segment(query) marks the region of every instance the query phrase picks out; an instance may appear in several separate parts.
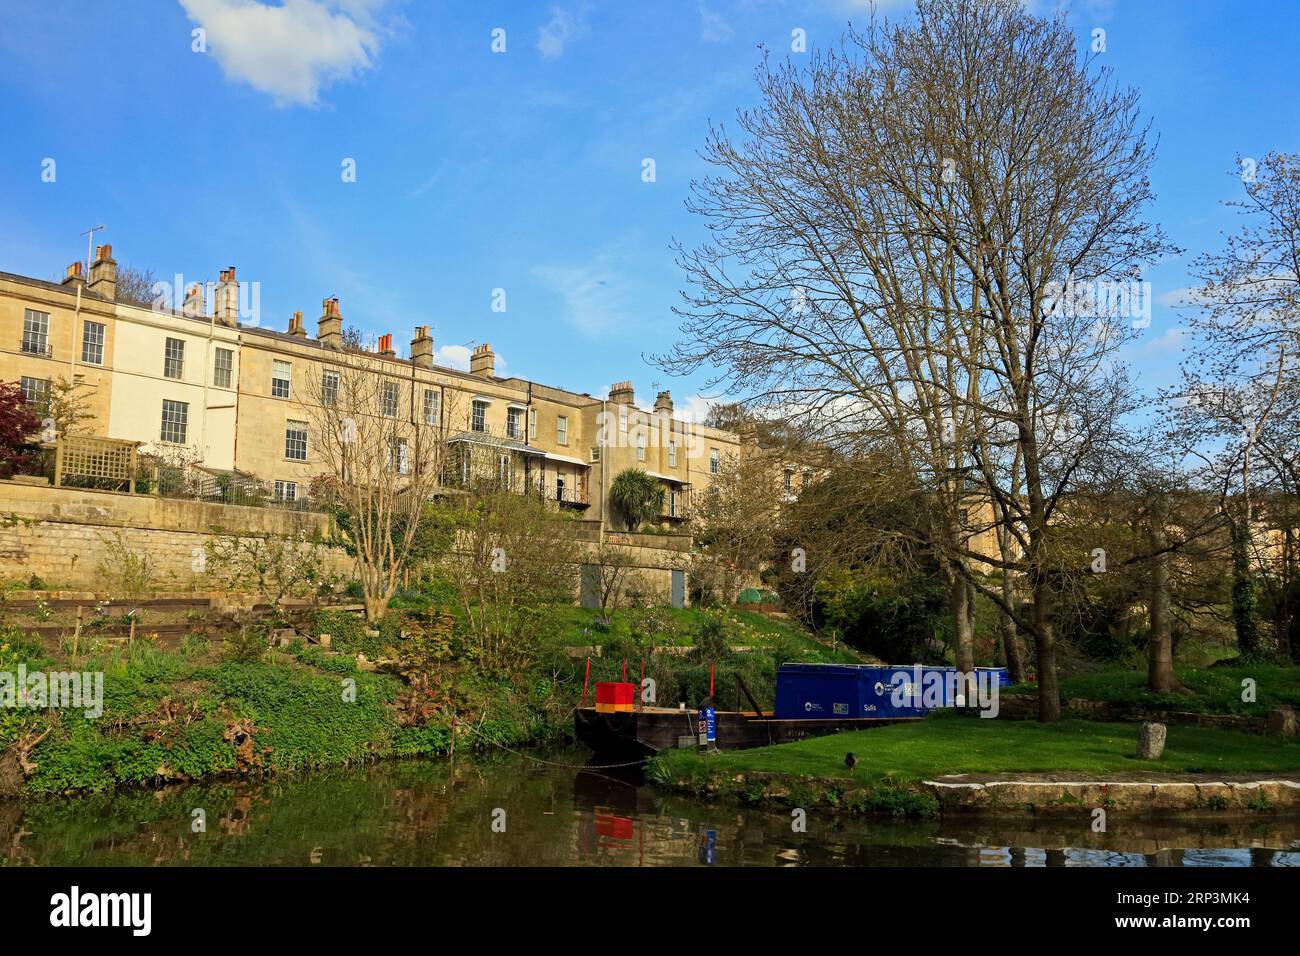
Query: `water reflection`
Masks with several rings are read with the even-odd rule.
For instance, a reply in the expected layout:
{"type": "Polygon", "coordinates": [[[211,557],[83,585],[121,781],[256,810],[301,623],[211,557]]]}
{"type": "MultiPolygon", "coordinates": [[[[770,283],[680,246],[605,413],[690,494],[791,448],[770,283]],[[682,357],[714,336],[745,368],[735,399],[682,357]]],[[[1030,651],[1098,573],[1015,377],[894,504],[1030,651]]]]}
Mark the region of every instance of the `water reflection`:
{"type": "Polygon", "coordinates": [[[808,813],[806,832],[793,832],[790,814],[667,796],[646,787],[636,775],[545,766],[514,757],[480,762],[403,762],[251,783],[243,781],[23,803],[0,801],[0,863],[11,865],[231,865],[836,866],[960,866],[983,867],[1102,866],[1300,866],[1300,819],[1276,817],[1253,821],[1172,826],[1112,820],[1107,834],[1092,833],[1089,818],[1049,823],[1016,820],[898,822],[890,819],[851,819],[808,813]],[[191,825],[195,808],[205,811],[206,830],[196,833],[191,825]]]}

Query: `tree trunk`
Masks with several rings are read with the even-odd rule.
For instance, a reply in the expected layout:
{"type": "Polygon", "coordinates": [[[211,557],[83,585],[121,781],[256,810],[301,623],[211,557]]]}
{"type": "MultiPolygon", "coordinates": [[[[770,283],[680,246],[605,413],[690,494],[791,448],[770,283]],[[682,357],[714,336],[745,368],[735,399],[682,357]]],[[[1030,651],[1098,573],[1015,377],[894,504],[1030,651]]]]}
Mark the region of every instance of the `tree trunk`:
{"type": "Polygon", "coordinates": [[[1172,642],[1169,615],[1169,559],[1165,527],[1166,509],[1162,499],[1157,498],[1153,505],[1150,517],[1150,536],[1153,552],[1150,567],[1148,666],[1147,690],[1160,693],[1174,692],[1182,689],[1173,669],[1172,642]]]}
{"type": "MultiPolygon", "coordinates": [[[[1019,684],[1026,680],[1026,671],[1023,652],[1020,643],[1014,618],[1004,609],[999,608],[999,631],[1004,651],[1009,677],[1012,683],[1019,684]]],[[[1003,601],[1010,606],[1014,606],[1014,588],[1009,571],[1004,570],[1002,584],[1003,601]]]]}
{"type": "MultiPolygon", "coordinates": [[[[1013,683],[1023,683],[1028,678],[1023,649],[1019,639],[1018,630],[1014,617],[1004,608],[1015,606],[1015,591],[1014,580],[1010,567],[1016,557],[1013,546],[1012,533],[1001,521],[995,529],[999,553],[1003,563],[1001,588],[1004,607],[999,607],[999,634],[1002,644],[1009,677],[1013,683]]],[[[1005,511],[1002,517],[1005,522],[1005,511]]]]}
{"type": "Polygon", "coordinates": [[[966,580],[954,568],[947,571],[949,579],[950,595],[950,606],[954,627],[954,662],[958,670],[964,673],[974,673],[973,638],[970,612],[970,591],[966,580]]]}
{"type": "Polygon", "coordinates": [[[387,607],[387,598],[380,596],[365,595],[363,598],[367,623],[374,624],[379,621],[385,614],[387,607]]]}
{"type": "Polygon", "coordinates": [[[1033,592],[1034,602],[1032,619],[1034,623],[1037,667],[1039,722],[1058,722],[1061,718],[1061,709],[1056,660],[1055,636],[1052,620],[1052,602],[1046,580],[1035,581],[1033,592]]]}
{"type": "Polygon", "coordinates": [[[1257,611],[1258,598],[1257,585],[1251,566],[1250,547],[1249,509],[1244,520],[1240,518],[1233,522],[1231,529],[1231,544],[1233,568],[1232,608],[1236,638],[1240,655],[1247,659],[1255,656],[1259,646],[1257,611]]]}

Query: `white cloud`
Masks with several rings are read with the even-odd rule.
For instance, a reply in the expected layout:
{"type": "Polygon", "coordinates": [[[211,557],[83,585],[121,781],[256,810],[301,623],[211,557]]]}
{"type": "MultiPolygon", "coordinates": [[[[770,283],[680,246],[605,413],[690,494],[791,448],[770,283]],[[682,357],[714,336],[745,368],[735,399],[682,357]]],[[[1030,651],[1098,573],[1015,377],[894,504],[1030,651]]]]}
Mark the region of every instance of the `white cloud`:
{"type": "Polygon", "coordinates": [[[623,255],[613,252],[604,252],[587,262],[573,265],[555,265],[535,267],[532,272],[546,287],[562,298],[564,305],[564,320],[587,334],[596,335],[608,332],[627,320],[634,308],[636,298],[633,282],[625,277],[623,255]]]}
{"type": "Polygon", "coordinates": [[[543,59],[554,59],[563,55],[569,42],[586,35],[589,31],[587,26],[585,9],[574,12],[555,5],[550,11],[552,17],[540,27],[538,33],[537,48],[543,59]]]}
{"type": "Polygon", "coordinates": [[[1180,352],[1184,349],[1187,336],[1187,329],[1180,326],[1171,326],[1160,335],[1144,340],[1142,344],[1145,351],[1149,353],[1160,354],[1167,354],[1180,352]]]}
{"type": "MultiPolygon", "coordinates": [[[[470,366],[470,360],[471,350],[467,345],[449,344],[438,347],[433,354],[433,363],[437,366],[468,372],[470,366]]],[[[504,375],[507,365],[505,358],[499,352],[494,352],[494,374],[500,378],[504,375]]]]}
{"type": "Polygon", "coordinates": [[[273,97],[277,106],[318,105],[320,92],[334,82],[349,79],[371,67],[380,45],[380,29],[373,16],[388,0],[286,0],[276,7],[256,0],[179,0],[190,19],[204,28],[209,53],[216,59],[228,79],[245,83],[273,97]]]}
{"type": "Polygon", "coordinates": [[[702,1],[699,5],[700,22],[700,38],[707,42],[721,42],[730,38],[733,34],[733,30],[730,24],[723,15],[707,7],[702,1]]]}
{"type": "Polygon", "coordinates": [[[706,397],[696,393],[674,402],[674,416],[681,419],[701,424],[707,417],[711,408],[720,403],[719,399],[706,397]]]}
{"type": "Polygon", "coordinates": [[[1172,308],[1179,308],[1192,307],[1202,304],[1197,289],[1189,287],[1182,287],[1162,293],[1156,297],[1156,302],[1163,307],[1172,308]]]}
{"type": "Polygon", "coordinates": [[[434,364],[463,371],[469,371],[470,348],[462,345],[445,345],[436,349],[433,358],[434,364]]]}

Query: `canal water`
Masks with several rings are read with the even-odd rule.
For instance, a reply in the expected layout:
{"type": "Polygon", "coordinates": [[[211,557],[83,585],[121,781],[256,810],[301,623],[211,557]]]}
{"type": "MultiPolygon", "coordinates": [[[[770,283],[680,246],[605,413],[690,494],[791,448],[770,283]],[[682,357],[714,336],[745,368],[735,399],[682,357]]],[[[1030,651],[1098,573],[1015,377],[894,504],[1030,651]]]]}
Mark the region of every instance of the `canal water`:
{"type": "Polygon", "coordinates": [[[1294,817],[1178,826],[1112,819],[1107,833],[1092,833],[1090,818],[1048,825],[1020,820],[965,822],[846,818],[810,812],[803,832],[794,832],[790,813],[716,804],[660,793],[626,771],[579,769],[586,751],[545,754],[548,764],[517,756],[468,761],[406,761],[251,782],[225,782],[81,797],[0,803],[0,865],[207,865],[727,866],[1300,866],[1300,819],[1294,817]]]}

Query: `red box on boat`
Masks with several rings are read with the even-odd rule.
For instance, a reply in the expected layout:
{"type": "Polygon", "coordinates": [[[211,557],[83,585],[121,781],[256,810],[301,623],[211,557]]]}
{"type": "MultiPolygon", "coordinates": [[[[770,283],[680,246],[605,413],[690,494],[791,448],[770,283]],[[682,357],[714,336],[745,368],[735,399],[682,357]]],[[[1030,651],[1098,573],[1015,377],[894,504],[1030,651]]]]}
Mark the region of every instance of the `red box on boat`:
{"type": "Polygon", "coordinates": [[[634,709],[634,701],[635,685],[630,682],[596,682],[596,697],[595,710],[600,713],[629,712],[634,709]]]}

